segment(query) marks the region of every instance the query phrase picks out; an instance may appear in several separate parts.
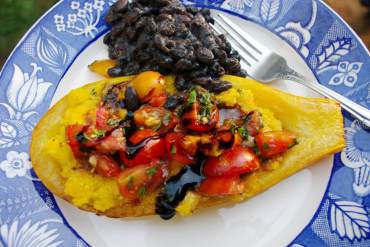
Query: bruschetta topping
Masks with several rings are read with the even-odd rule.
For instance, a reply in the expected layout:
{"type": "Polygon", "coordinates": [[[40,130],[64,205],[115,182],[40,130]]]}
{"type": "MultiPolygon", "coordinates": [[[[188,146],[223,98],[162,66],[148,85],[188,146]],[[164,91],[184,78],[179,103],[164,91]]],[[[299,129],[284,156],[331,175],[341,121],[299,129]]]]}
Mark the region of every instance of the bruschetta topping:
{"type": "Polygon", "coordinates": [[[106,90],[96,110],[96,121],[90,121],[94,117],[88,116],[84,125],[70,124],[66,129],[66,138],[75,158],[90,165],[90,171],[104,177],[116,179],[121,195],[132,203],[139,202],[147,195],[163,187],[157,199],[157,213],[164,218],[172,217],[178,204],[189,190],[194,191],[204,196],[228,196],[242,193],[244,187],[239,176],[259,170],[265,160],[281,154],[297,143],[295,134],[285,131],[264,131],[262,114],[257,109],[246,113],[237,105],[231,107],[220,104],[212,93],[199,86],[195,86],[184,92],[170,95],[164,89],[163,76],[156,72],[144,72],[136,77],[129,83],[115,84],[106,90]],[[180,170],[176,172],[169,163],[176,163],[180,170]]]}

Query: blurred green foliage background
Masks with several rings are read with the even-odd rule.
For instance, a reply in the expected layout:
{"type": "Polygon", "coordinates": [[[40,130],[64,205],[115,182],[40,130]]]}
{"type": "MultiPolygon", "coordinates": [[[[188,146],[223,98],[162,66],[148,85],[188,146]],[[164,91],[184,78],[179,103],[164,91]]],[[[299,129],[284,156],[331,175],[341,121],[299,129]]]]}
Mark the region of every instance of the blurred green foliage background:
{"type": "Polygon", "coordinates": [[[1,68],[7,57],[19,40],[23,35],[36,20],[58,0],[0,0],[1,5],[0,6],[0,68],[1,68]]]}

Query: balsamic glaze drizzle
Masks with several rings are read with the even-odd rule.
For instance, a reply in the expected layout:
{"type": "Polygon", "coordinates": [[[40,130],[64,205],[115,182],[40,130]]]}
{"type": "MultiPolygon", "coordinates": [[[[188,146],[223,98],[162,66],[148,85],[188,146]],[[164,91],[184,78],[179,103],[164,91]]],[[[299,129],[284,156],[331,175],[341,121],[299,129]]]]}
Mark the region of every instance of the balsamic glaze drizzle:
{"type": "Polygon", "coordinates": [[[165,183],[164,187],[159,195],[156,199],[156,212],[161,218],[166,220],[172,218],[176,213],[175,209],[179,203],[183,200],[187,192],[197,187],[204,178],[202,174],[202,167],[205,159],[202,159],[195,164],[186,166],[177,175],[172,177],[165,183]]]}

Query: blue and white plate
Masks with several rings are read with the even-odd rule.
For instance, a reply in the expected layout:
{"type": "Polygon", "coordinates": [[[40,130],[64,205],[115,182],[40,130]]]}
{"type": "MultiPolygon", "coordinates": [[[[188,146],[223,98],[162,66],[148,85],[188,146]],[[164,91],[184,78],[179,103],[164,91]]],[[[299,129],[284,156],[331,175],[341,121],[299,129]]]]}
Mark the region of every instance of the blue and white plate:
{"type": "MultiPolygon", "coordinates": [[[[108,28],[102,19],[113,0],[64,0],[55,5],[31,28],[8,59],[0,75],[0,246],[24,246],[28,247],[59,246],[77,247],[88,246],[223,246],[370,246],[370,132],[345,113],[345,131],[347,146],[342,152],[321,161],[317,164],[298,173],[264,193],[246,202],[225,209],[208,209],[188,218],[176,218],[170,221],[163,221],[155,217],[131,219],[110,219],[82,211],[54,197],[34,174],[28,152],[31,133],[36,123],[52,104],[71,89],[101,78],[88,71],[87,65],[96,59],[108,57],[106,49],[101,40],[108,28]]],[[[236,17],[232,19],[262,43],[284,55],[292,66],[300,72],[366,107],[370,108],[370,55],[361,41],[342,19],[327,7],[323,2],[314,0],[197,0],[184,2],[226,11],[236,17]]],[[[273,85],[290,92],[308,96],[317,96],[308,90],[291,82],[280,81],[273,85]]]]}

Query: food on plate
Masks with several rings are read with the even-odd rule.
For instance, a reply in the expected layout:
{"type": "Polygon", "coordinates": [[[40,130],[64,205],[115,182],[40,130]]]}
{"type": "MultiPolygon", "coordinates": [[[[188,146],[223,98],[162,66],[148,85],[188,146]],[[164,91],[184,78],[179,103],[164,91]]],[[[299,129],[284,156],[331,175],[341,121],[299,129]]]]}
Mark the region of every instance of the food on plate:
{"type": "Polygon", "coordinates": [[[216,95],[200,85],[193,85],[186,90],[175,90],[173,76],[162,76],[159,72],[147,71],[134,76],[112,78],[90,84],[71,91],[49,110],[34,129],[31,146],[31,156],[35,172],[48,189],[81,209],[112,217],[139,216],[157,214],[167,220],[176,214],[191,215],[194,210],[227,203],[236,203],[254,196],[325,156],[341,150],[344,145],[342,117],[339,104],[329,99],[305,98],[288,94],[246,78],[227,75],[220,78],[233,86],[227,90],[216,95]]]}
{"type": "Polygon", "coordinates": [[[214,23],[208,9],[200,9],[193,7],[186,7],[178,0],[136,0],[129,2],[125,0],[120,0],[111,7],[105,18],[106,22],[111,26],[111,30],[104,38],[104,42],[108,47],[109,57],[118,62],[106,71],[111,77],[134,75],[144,71],[154,70],[164,74],[175,74],[175,87],[180,90],[185,90],[194,85],[199,85],[213,92],[221,92],[231,88],[231,83],[218,79],[225,74],[244,76],[245,72],[241,69],[239,54],[231,49],[231,45],[226,39],[224,35],[217,35],[208,23],[214,23]]]}

